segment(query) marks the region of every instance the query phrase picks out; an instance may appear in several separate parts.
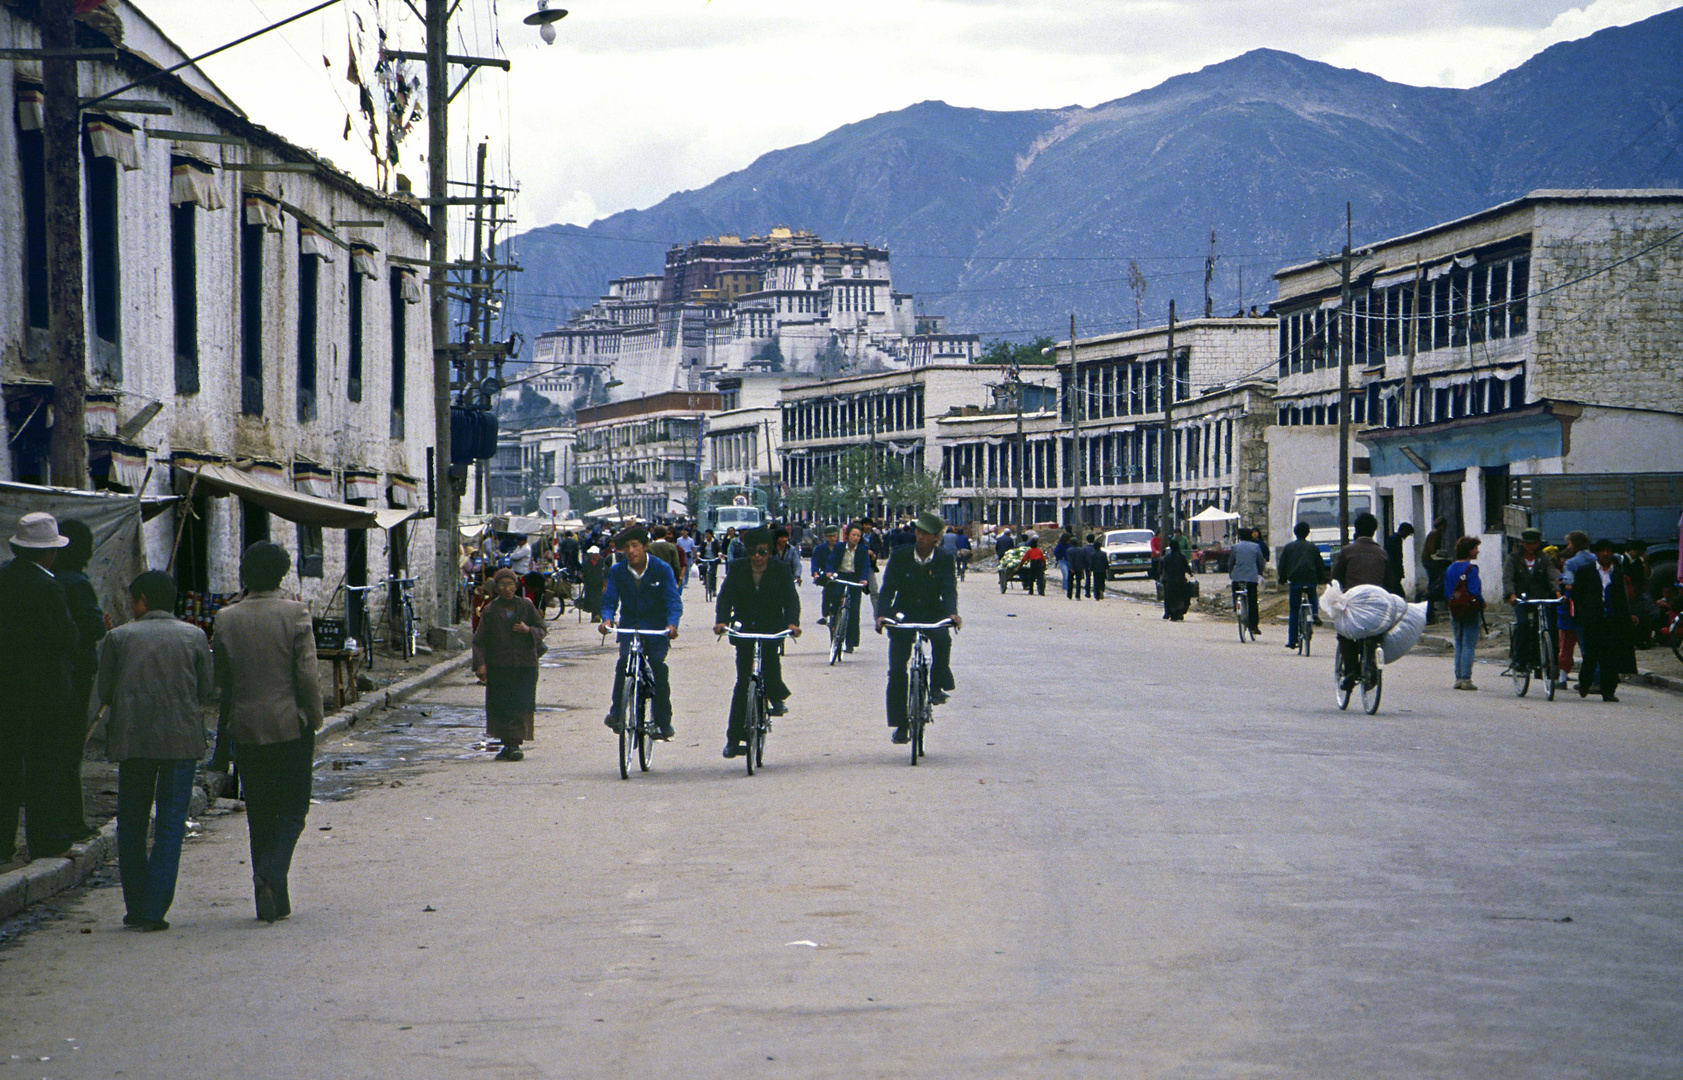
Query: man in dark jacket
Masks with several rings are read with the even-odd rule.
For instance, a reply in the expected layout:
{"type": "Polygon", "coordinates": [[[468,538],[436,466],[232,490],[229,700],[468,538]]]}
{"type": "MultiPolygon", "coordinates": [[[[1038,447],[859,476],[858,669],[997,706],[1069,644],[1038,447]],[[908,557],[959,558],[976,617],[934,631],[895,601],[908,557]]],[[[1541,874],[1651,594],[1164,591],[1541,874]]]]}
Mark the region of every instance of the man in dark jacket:
{"type": "Polygon", "coordinates": [[[1600,539],[1591,546],[1597,562],[1576,572],[1571,591],[1574,618],[1578,623],[1584,658],[1578,685],[1579,697],[1587,697],[1590,684],[1598,682],[1603,701],[1615,702],[1620,673],[1635,673],[1633,638],[1636,621],[1631,611],[1623,574],[1617,562],[1615,543],[1609,539],[1600,539]]]}
{"type": "MultiPolygon", "coordinates": [[[[750,531],[745,540],[749,556],[730,564],[716,601],[714,633],[723,635],[732,624],[745,633],[768,634],[786,630],[798,638],[800,605],[796,584],[787,564],[771,554],[772,536],[763,530],[750,531]]],[[[732,758],[746,752],[745,715],[757,647],[761,647],[762,671],[772,716],[781,716],[787,711],[784,702],[791,693],[781,677],[780,643],[754,640],[735,640],[737,678],[732,698],[723,757],[732,758]]]]}
{"type": "Polygon", "coordinates": [[[829,557],[828,570],[832,578],[856,583],[865,587],[859,588],[833,584],[828,587],[836,591],[830,616],[834,618],[839,614],[843,603],[851,603],[852,609],[843,646],[849,653],[858,647],[859,631],[863,616],[864,593],[871,591],[874,574],[874,557],[866,544],[861,523],[854,523],[847,526],[845,542],[836,544],[829,557]]]}
{"type": "MultiPolygon", "coordinates": [[[[1378,526],[1377,517],[1364,511],[1354,522],[1355,539],[1335,556],[1331,568],[1331,577],[1346,591],[1358,585],[1373,585],[1384,588],[1389,577],[1388,558],[1384,550],[1374,539],[1378,526]]],[[[1351,687],[1359,675],[1362,660],[1360,643],[1339,634],[1338,645],[1344,656],[1346,683],[1351,687]]]]}
{"type": "Polygon", "coordinates": [[[71,689],[72,666],[80,639],[68,609],[65,590],[49,569],[68,540],[59,534],[55,517],[38,512],[24,515],[9,542],[15,558],[0,568],[0,723],[0,863],[10,862],[14,855],[20,803],[26,807],[26,837],[31,859],[63,855],[71,843],[54,795],[52,762],[56,759],[71,689]]]}
{"type": "Polygon", "coordinates": [[[1072,540],[1067,549],[1064,557],[1069,569],[1069,583],[1066,589],[1066,598],[1080,600],[1084,594],[1090,594],[1089,561],[1088,548],[1077,538],[1072,540]]]}
{"type": "Polygon", "coordinates": [[[1393,534],[1387,538],[1385,545],[1388,562],[1388,578],[1386,584],[1387,590],[1397,595],[1406,597],[1403,585],[1403,573],[1406,565],[1405,556],[1407,541],[1415,532],[1414,526],[1408,522],[1403,522],[1393,534]]]}
{"type": "Polygon", "coordinates": [[[815,546],[811,556],[809,569],[811,580],[822,588],[821,597],[821,615],[818,625],[826,625],[833,612],[837,587],[826,580],[829,570],[829,559],[840,542],[840,526],[830,525],[823,530],[823,541],[815,546]]]}
{"type": "MultiPolygon", "coordinates": [[[[1281,585],[1289,586],[1288,649],[1297,649],[1300,631],[1298,617],[1303,599],[1307,596],[1313,598],[1327,571],[1326,562],[1318,547],[1307,539],[1311,528],[1307,522],[1298,522],[1294,529],[1296,539],[1281,549],[1278,566],[1278,580],[1281,585]]],[[[1317,614],[1315,621],[1320,622],[1317,614]]]]}
{"type": "MultiPolygon", "coordinates": [[[[950,618],[956,631],[963,624],[957,610],[956,568],[953,556],[940,549],[938,539],[945,525],[939,515],[926,511],[917,517],[914,543],[895,550],[884,573],[876,626],[879,634],[893,622],[932,623],[950,618]]],[[[887,723],[894,728],[892,741],[902,744],[909,740],[907,699],[908,677],[907,669],[914,642],[913,631],[890,631],[889,670],[886,693],[887,723]]],[[[950,667],[951,639],[947,628],[926,632],[930,641],[932,665],[930,694],[932,703],[941,704],[956,686],[950,667]]]]}

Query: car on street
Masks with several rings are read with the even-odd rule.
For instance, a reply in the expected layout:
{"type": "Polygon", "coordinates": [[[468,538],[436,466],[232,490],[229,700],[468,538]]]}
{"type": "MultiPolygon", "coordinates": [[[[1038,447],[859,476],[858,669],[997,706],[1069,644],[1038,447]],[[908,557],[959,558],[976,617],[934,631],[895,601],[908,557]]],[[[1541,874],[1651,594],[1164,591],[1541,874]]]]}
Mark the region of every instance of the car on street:
{"type": "Polygon", "coordinates": [[[1153,561],[1152,547],[1153,531],[1148,529],[1124,529],[1107,531],[1104,535],[1102,549],[1107,560],[1107,578],[1118,578],[1130,573],[1149,574],[1153,561]]]}

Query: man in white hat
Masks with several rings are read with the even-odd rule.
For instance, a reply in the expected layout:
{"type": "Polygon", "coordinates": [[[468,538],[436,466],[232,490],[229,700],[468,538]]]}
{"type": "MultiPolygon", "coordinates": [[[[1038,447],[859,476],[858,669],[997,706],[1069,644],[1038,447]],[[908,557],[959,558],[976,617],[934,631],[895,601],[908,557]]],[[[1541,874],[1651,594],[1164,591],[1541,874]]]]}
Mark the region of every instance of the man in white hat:
{"type": "Polygon", "coordinates": [[[14,558],[0,568],[0,688],[0,811],[0,864],[13,860],[20,804],[26,807],[26,834],[31,859],[63,855],[71,845],[67,825],[55,811],[50,769],[46,768],[59,728],[66,720],[73,661],[79,635],[70,616],[65,591],[50,569],[59,550],[68,544],[52,514],[37,512],[24,515],[9,542],[14,558]]]}

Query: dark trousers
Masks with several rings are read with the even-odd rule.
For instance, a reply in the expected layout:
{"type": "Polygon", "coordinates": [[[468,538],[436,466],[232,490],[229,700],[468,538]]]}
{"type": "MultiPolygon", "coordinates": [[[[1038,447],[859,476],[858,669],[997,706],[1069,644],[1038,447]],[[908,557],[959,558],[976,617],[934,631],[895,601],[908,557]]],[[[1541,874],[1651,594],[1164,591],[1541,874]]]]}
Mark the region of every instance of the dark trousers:
{"type": "MultiPolygon", "coordinates": [[[[668,667],[666,660],[670,645],[670,638],[641,635],[643,646],[655,678],[655,685],[652,704],[653,721],[658,725],[670,725],[672,718],[668,667]]],[[[613,692],[613,709],[618,709],[624,684],[626,662],[629,655],[631,638],[621,638],[620,657],[616,670],[613,692]]],[[[622,723],[633,718],[620,717],[622,723]]]]}
{"type": "Polygon", "coordinates": [[[1090,592],[1090,573],[1085,569],[1073,569],[1069,577],[1069,585],[1065,592],[1068,598],[1077,600],[1081,599],[1084,591],[1090,592]]]}
{"type": "Polygon", "coordinates": [[[1299,619],[1302,604],[1305,596],[1313,602],[1317,594],[1317,586],[1313,583],[1302,583],[1292,582],[1289,586],[1288,638],[1287,647],[1296,648],[1301,633],[1299,619]]]}
{"type": "Polygon", "coordinates": [[[1103,599],[1107,583],[1107,570],[1102,566],[1095,569],[1090,569],[1088,573],[1090,578],[1090,589],[1092,597],[1097,600],[1103,599]]]}
{"type": "Polygon", "coordinates": [[[234,754],[245,796],[252,866],[255,882],[268,884],[274,891],[278,915],[283,917],[291,912],[287,881],[295,848],[307,820],[312,782],[314,733],[306,733],[301,739],[267,745],[235,743],[234,754]]]}
{"type": "Polygon", "coordinates": [[[117,826],[118,860],[127,916],[135,919],[163,920],[175,896],[181,850],[196,767],[195,760],[131,759],[120,762],[118,770],[119,788],[117,826]],[[150,853],[147,846],[148,823],[156,806],[156,816],[150,853]]]}
{"type": "Polygon", "coordinates": [[[847,649],[852,650],[857,649],[859,643],[861,622],[864,617],[864,589],[838,585],[834,587],[840,595],[837,601],[836,615],[839,616],[842,605],[846,604],[848,609],[847,614],[848,623],[844,644],[847,649]]]}
{"type": "Polygon", "coordinates": [[[1045,595],[1045,562],[1039,560],[1025,563],[1024,576],[1025,589],[1029,594],[1045,595]]]}
{"type": "Polygon", "coordinates": [[[1619,673],[1606,664],[1603,645],[1603,635],[1584,627],[1580,632],[1580,642],[1583,652],[1583,661],[1579,674],[1579,686],[1584,687],[1595,684],[1604,700],[1615,696],[1619,681],[1619,673]]]}
{"type": "Polygon", "coordinates": [[[62,815],[54,762],[59,758],[69,681],[58,687],[32,687],[12,682],[0,688],[0,861],[7,861],[14,855],[20,808],[24,809],[26,838],[32,859],[61,854],[71,843],[62,815]]]}
{"type": "Polygon", "coordinates": [[[1254,634],[1259,630],[1258,591],[1259,582],[1247,582],[1235,581],[1231,583],[1235,597],[1242,592],[1247,596],[1247,625],[1254,634]]]}
{"type": "Polygon", "coordinates": [[[790,690],[781,678],[781,651],[777,642],[736,641],[735,645],[737,678],[732,698],[727,731],[727,740],[734,743],[744,743],[747,737],[745,719],[754,662],[755,644],[763,646],[762,673],[768,698],[772,701],[784,701],[790,696],[790,690]]]}
{"type": "Polygon", "coordinates": [[[1440,605],[1446,605],[1446,598],[1444,592],[1444,584],[1448,563],[1434,560],[1426,564],[1428,578],[1427,591],[1427,623],[1434,622],[1436,614],[1440,605]]]}
{"type": "MultiPolygon", "coordinates": [[[[908,667],[913,645],[914,631],[899,631],[889,628],[889,665],[886,694],[887,724],[893,727],[904,726],[907,722],[908,667]]],[[[953,690],[956,686],[950,667],[951,642],[950,630],[946,628],[927,632],[930,648],[932,689],[953,690]]]]}
{"type": "Polygon", "coordinates": [[[840,594],[844,591],[843,587],[827,581],[822,585],[821,612],[826,619],[833,618],[840,604],[840,594]]]}
{"type": "Polygon", "coordinates": [[[88,716],[95,673],[91,670],[74,674],[64,723],[57,729],[48,766],[51,772],[49,779],[53,792],[52,796],[59,826],[73,839],[88,833],[85,816],[82,771],[88,728],[88,716]]]}

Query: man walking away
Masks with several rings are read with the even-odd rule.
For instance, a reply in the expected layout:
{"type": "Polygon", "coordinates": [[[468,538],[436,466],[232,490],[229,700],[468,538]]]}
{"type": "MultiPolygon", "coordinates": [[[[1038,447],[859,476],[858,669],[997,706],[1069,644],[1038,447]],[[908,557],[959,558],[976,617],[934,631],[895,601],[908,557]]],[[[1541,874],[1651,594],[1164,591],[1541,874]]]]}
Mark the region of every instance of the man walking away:
{"type": "Polygon", "coordinates": [[[1090,592],[1094,600],[1103,600],[1108,578],[1108,559],[1102,549],[1099,536],[1090,533],[1087,539],[1086,561],[1090,582],[1090,592]]]}
{"type": "MultiPolygon", "coordinates": [[[[1320,583],[1326,576],[1326,562],[1318,547],[1307,539],[1311,529],[1307,522],[1298,522],[1294,529],[1296,539],[1285,546],[1280,553],[1278,576],[1280,584],[1289,586],[1288,639],[1285,648],[1296,649],[1300,635],[1299,616],[1302,601],[1305,596],[1315,598],[1320,583]]],[[[1315,622],[1320,623],[1317,611],[1315,622]]]]}
{"type": "Polygon", "coordinates": [[[310,802],[315,735],[323,724],[323,704],[310,610],[305,604],[283,598],[278,590],[291,565],[289,553],[277,544],[262,541],[248,546],[241,560],[241,577],[247,596],[217,613],[213,654],[223,705],[212,769],[224,770],[230,757],[238,767],[246,803],[257,917],[270,924],[291,914],[288,878],[296,845],[305,825],[310,802]]]}
{"type": "Polygon", "coordinates": [[[1088,548],[1078,540],[1073,539],[1064,555],[1070,572],[1066,594],[1067,599],[1080,600],[1085,592],[1090,592],[1090,580],[1088,572],[1088,548]]]}
{"type": "Polygon", "coordinates": [[[1579,625],[1584,653],[1584,661],[1578,685],[1579,697],[1587,697],[1591,683],[1597,684],[1603,701],[1618,702],[1616,694],[1620,673],[1634,673],[1636,668],[1632,641],[1636,620],[1632,614],[1622,572],[1616,561],[1616,546],[1611,539],[1599,539],[1593,544],[1594,564],[1576,572],[1571,592],[1575,617],[1579,625]]]}
{"type": "Polygon", "coordinates": [[[1266,560],[1261,547],[1251,539],[1253,531],[1249,529],[1240,529],[1240,540],[1234,545],[1230,557],[1230,582],[1235,596],[1242,594],[1247,597],[1247,624],[1252,635],[1259,636],[1258,592],[1266,560]]]}
{"type": "Polygon", "coordinates": [[[1449,555],[1450,539],[1447,535],[1448,521],[1446,517],[1440,516],[1433,521],[1433,527],[1426,536],[1423,545],[1421,559],[1428,573],[1427,594],[1427,623],[1434,622],[1437,605],[1444,600],[1443,593],[1444,574],[1452,560],[1449,555]]]}
{"type": "MultiPolygon", "coordinates": [[[[895,550],[884,573],[876,630],[880,634],[893,621],[930,624],[950,617],[955,631],[963,625],[957,610],[956,572],[952,557],[937,547],[943,519],[926,511],[917,517],[914,543],[895,550]]],[[[914,631],[890,631],[886,701],[888,724],[893,728],[892,741],[898,745],[910,741],[907,706],[908,666],[914,642],[914,631]]],[[[930,701],[941,705],[956,686],[950,667],[951,641],[949,629],[928,631],[932,659],[930,701]]]]}
{"type": "Polygon", "coordinates": [[[196,766],[207,750],[200,706],[215,701],[215,676],[212,655],[203,630],[174,616],[176,588],[172,577],[158,570],[139,574],[129,588],[133,621],[109,631],[101,647],[98,669],[98,699],[109,708],[106,742],[108,760],[118,764],[118,860],[125,904],[124,925],[149,932],[169,929],[165,918],[175,895],[181,850],[196,766]],[[147,826],[156,806],[151,852],[147,850],[147,826]]]}
{"type": "Polygon", "coordinates": [[[1386,540],[1385,545],[1388,561],[1388,579],[1386,585],[1387,590],[1406,599],[1406,594],[1403,584],[1403,570],[1406,565],[1405,554],[1408,539],[1414,535],[1415,530],[1412,523],[1405,522],[1386,540]]]}
{"type": "Polygon", "coordinates": [[[51,513],[36,512],[24,515],[9,542],[15,558],[0,568],[0,864],[13,861],[20,803],[26,806],[26,840],[32,860],[66,854],[71,843],[53,798],[52,772],[53,750],[60,743],[71,687],[72,663],[80,639],[68,609],[65,590],[50,570],[61,548],[68,544],[51,513]]]}

